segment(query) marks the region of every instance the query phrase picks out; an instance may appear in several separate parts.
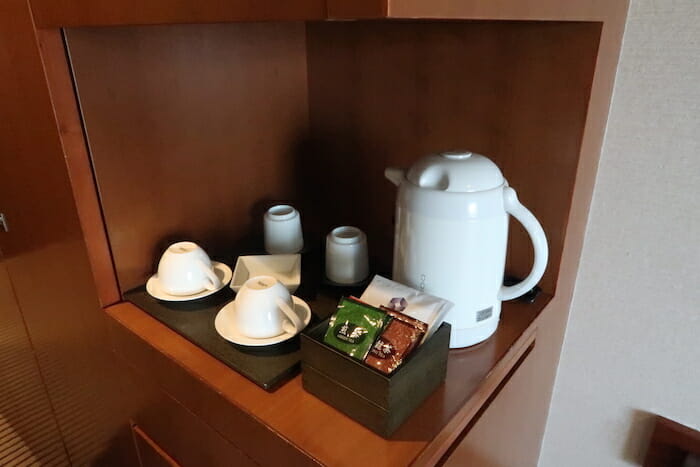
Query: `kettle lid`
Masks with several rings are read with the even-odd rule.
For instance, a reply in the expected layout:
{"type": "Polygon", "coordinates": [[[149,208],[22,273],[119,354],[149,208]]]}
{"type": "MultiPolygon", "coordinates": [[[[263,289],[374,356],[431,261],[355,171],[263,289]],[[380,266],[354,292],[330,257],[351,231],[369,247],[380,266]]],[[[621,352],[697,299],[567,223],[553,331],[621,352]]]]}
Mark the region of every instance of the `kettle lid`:
{"type": "Polygon", "coordinates": [[[412,183],[423,188],[431,189],[449,192],[477,192],[496,188],[502,185],[505,180],[500,170],[496,164],[485,156],[467,151],[454,151],[425,157],[416,162],[410,169],[406,178],[412,183]]]}

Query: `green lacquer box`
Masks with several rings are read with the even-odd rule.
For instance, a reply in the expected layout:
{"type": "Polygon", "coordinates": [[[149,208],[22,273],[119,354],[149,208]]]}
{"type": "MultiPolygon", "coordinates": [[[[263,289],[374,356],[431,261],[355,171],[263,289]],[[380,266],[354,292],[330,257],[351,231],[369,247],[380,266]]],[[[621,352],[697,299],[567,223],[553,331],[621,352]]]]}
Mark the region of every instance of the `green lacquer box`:
{"type": "Polygon", "coordinates": [[[366,427],[384,437],[390,437],[401,425],[445,379],[449,347],[450,325],[445,322],[429,339],[416,349],[402,365],[390,375],[385,375],[376,370],[325,344],[323,338],[329,326],[328,319],[302,333],[301,340],[302,379],[304,389],[366,427]]]}

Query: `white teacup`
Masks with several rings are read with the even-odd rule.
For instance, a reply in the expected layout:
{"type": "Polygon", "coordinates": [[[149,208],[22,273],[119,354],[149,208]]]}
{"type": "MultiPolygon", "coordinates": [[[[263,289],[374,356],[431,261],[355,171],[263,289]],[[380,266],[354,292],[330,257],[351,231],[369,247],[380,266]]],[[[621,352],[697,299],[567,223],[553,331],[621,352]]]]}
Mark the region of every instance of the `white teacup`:
{"type": "Polygon", "coordinates": [[[239,332],[250,338],[268,338],[277,336],[285,332],[283,325],[286,317],[293,325],[295,334],[303,328],[303,324],[300,318],[294,310],[294,305],[292,297],[286,287],[273,276],[256,276],[246,281],[238,292],[235,301],[235,321],[239,332]]]}
{"type": "Polygon", "coordinates": [[[206,252],[194,242],[185,241],[170,245],[163,254],[158,265],[157,277],[162,290],[171,295],[181,296],[195,294],[207,290],[214,290],[221,287],[221,281],[215,273],[210,259],[206,252]]]}

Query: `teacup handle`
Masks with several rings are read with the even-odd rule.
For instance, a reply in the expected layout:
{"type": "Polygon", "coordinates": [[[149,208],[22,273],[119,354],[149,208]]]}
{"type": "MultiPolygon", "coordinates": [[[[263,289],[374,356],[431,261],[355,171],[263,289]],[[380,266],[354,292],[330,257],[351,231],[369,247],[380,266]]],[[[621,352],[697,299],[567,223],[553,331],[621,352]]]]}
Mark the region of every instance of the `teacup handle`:
{"type": "Polygon", "coordinates": [[[303,327],[303,324],[299,317],[289,304],[285,301],[278,297],[276,300],[279,307],[291,322],[295,329],[295,334],[301,331],[303,327]]]}
{"type": "Polygon", "coordinates": [[[208,290],[215,290],[221,287],[221,282],[220,280],[212,268],[208,267],[204,262],[200,261],[200,265],[202,269],[205,274],[207,282],[204,287],[208,290]]]}

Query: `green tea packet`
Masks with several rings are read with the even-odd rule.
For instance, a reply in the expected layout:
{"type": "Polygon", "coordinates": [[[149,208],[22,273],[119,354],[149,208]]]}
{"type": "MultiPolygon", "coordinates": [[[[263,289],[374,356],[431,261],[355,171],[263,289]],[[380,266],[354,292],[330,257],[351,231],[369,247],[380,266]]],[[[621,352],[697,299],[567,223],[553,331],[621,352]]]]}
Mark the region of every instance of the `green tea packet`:
{"type": "Polygon", "coordinates": [[[340,301],[336,311],[330,320],[328,328],[324,337],[324,342],[330,346],[360,361],[364,359],[381,331],[391,318],[383,311],[373,307],[344,297],[340,301]]]}

